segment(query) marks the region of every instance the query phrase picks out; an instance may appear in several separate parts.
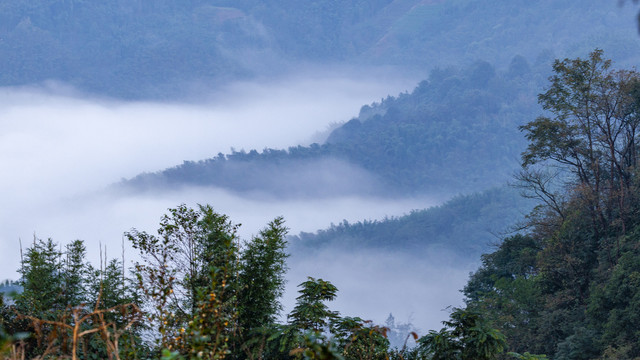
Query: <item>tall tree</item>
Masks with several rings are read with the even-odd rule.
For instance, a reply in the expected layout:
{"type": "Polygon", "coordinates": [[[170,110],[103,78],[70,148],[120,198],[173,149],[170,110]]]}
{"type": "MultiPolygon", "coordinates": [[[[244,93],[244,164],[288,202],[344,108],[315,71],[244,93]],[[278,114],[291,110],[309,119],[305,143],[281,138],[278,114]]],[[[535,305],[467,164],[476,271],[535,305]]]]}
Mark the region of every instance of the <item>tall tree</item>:
{"type": "Polygon", "coordinates": [[[316,279],[308,276],[308,280],[298,285],[301,289],[299,291],[300,295],[296,298],[297,302],[293,310],[288,316],[290,324],[296,329],[307,330],[312,330],[316,332],[320,332],[334,320],[338,317],[337,312],[331,311],[324,302],[334,300],[337,295],[338,290],[331,282],[320,279],[316,279]]]}
{"type": "Polygon", "coordinates": [[[157,325],[160,336],[159,342],[162,347],[171,347],[175,339],[184,339],[183,334],[189,323],[202,309],[203,302],[223,302],[228,308],[224,311],[234,311],[225,299],[213,299],[214,290],[224,289],[227,297],[234,297],[236,289],[232,289],[228,280],[233,274],[237,273],[239,248],[236,234],[237,226],[231,223],[226,215],[216,214],[210,206],[200,206],[197,210],[189,208],[184,204],[169,210],[169,214],[162,217],[157,237],[134,229],[126,234],[135,249],[139,250],[144,263],[136,263],[138,284],[153,309],[149,318],[157,325]]]}
{"type": "Polygon", "coordinates": [[[74,307],[86,302],[89,300],[86,285],[89,272],[89,265],[85,262],[86,256],[86,248],[82,240],[75,240],[65,246],[65,251],[62,263],[62,279],[63,285],[62,302],[67,305],[74,307]]]}
{"type": "Polygon", "coordinates": [[[287,270],[286,261],[288,255],[285,251],[287,245],[286,236],[288,229],[285,227],[283,217],[278,217],[268,224],[266,228],[260,231],[259,235],[247,243],[242,255],[242,267],[239,277],[241,288],[239,295],[239,322],[242,329],[249,330],[274,323],[282,307],[279,300],[284,291],[285,281],[284,276],[287,270]]]}
{"type": "Polygon", "coordinates": [[[619,226],[625,233],[629,215],[628,206],[632,191],[632,173],[637,164],[637,148],[635,140],[640,122],[640,114],[635,94],[640,83],[640,76],[634,71],[611,69],[611,61],[603,58],[603,50],[594,50],[587,59],[574,59],[556,60],[553,66],[554,73],[550,78],[550,87],[539,96],[539,103],[553,116],[542,116],[521,127],[529,141],[529,146],[522,156],[525,171],[521,179],[548,205],[562,215],[564,205],[548,190],[547,181],[533,168],[536,164],[555,167],[572,174],[572,178],[560,176],[573,191],[572,200],[582,202],[592,218],[592,229],[596,235],[607,232],[610,225],[619,226]]]}
{"type": "Polygon", "coordinates": [[[58,249],[58,245],[50,238],[46,240],[38,239],[34,237],[34,242],[26,251],[20,270],[21,275],[20,284],[23,288],[23,292],[18,295],[16,299],[16,305],[19,312],[26,314],[31,314],[41,318],[56,319],[59,314],[66,306],[61,300],[62,294],[62,283],[63,279],[62,274],[63,265],[61,261],[62,254],[58,249]]]}
{"type": "Polygon", "coordinates": [[[486,360],[495,359],[506,348],[506,339],[498,330],[494,329],[475,311],[455,308],[448,321],[443,321],[445,327],[438,332],[432,331],[418,340],[420,352],[429,359],[436,360],[486,360]]]}

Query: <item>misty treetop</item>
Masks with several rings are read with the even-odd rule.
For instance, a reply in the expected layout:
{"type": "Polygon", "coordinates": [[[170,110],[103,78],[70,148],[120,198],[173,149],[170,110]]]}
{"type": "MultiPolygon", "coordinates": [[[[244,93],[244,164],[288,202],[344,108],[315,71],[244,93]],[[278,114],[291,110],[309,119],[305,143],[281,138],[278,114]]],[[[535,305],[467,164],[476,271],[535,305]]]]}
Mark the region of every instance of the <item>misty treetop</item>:
{"type": "Polygon", "coordinates": [[[362,221],[351,223],[344,221],[313,233],[302,233],[290,237],[291,251],[295,254],[311,253],[325,249],[348,249],[353,251],[379,249],[401,253],[424,254],[443,252],[469,262],[476,261],[481,254],[490,250],[502,234],[514,231],[516,225],[524,220],[524,214],[529,212],[535,203],[520,196],[517,190],[507,187],[501,187],[478,193],[457,196],[440,205],[421,210],[414,210],[403,216],[370,221],[362,221]]]}
{"type": "MultiPolygon", "coordinates": [[[[37,239],[25,250],[19,283],[23,290],[14,295],[14,301],[6,304],[0,296],[0,358],[9,360],[26,359],[328,359],[435,359],[441,346],[428,335],[421,338],[409,327],[397,327],[391,315],[386,328],[357,317],[343,317],[327,305],[337,297],[338,288],[327,280],[310,277],[300,284],[295,306],[283,323],[278,321],[286,267],[286,228],[281,217],[276,218],[249,241],[242,241],[236,236],[237,226],[225,215],[216,213],[208,204],[195,209],[180,205],[163,216],[156,236],[134,229],[125,234],[141,258],[128,272],[120,260],[102,258],[99,270],[85,261],[86,251],[83,241],[76,240],[63,247],[51,240],[37,239]],[[393,335],[411,337],[419,343],[416,348],[391,348],[389,338],[393,335]],[[406,334],[392,334],[398,329],[405,329],[406,334]]],[[[448,335],[455,348],[451,351],[474,355],[483,354],[488,358],[503,351],[503,338],[498,331],[489,327],[477,314],[457,309],[446,324],[454,328],[448,335]],[[489,334],[491,341],[481,340],[477,334],[489,334]]]]}
{"type": "Polygon", "coordinates": [[[433,70],[428,80],[422,81],[412,92],[386,98],[377,103],[363,106],[358,117],[349,121],[332,131],[324,143],[293,147],[286,150],[238,151],[196,162],[188,161],[179,166],[155,173],[139,175],[124,184],[136,190],[192,185],[220,187],[242,193],[263,192],[281,197],[311,197],[353,194],[387,196],[421,194],[461,193],[484,190],[490,187],[502,185],[518,167],[518,154],[525,149],[525,139],[516,128],[535,115],[535,95],[542,85],[541,67],[535,67],[521,56],[515,56],[507,69],[500,71],[487,62],[480,61],[464,69],[448,68],[433,70]]]}
{"type": "Polygon", "coordinates": [[[130,98],[170,98],[199,94],[203,89],[230,81],[247,79],[260,75],[277,75],[295,68],[300,63],[327,65],[389,65],[421,73],[436,66],[462,65],[478,59],[494,59],[499,66],[506,66],[517,53],[544,62],[556,54],[579,55],[596,46],[605,48],[618,59],[630,63],[637,60],[640,41],[627,26],[634,26],[634,18],[618,8],[615,0],[530,1],[496,0],[482,6],[473,0],[433,1],[408,0],[404,1],[378,0],[318,1],[196,0],[184,1],[156,0],[151,3],[135,0],[125,2],[89,0],[43,1],[4,0],[0,6],[0,52],[5,54],[0,61],[0,86],[18,86],[38,84],[50,80],[62,82],[94,94],[130,98]]]}
{"type": "MultiPolygon", "coordinates": [[[[217,213],[209,206],[200,206],[196,209],[180,205],[162,217],[157,236],[133,229],[125,234],[142,259],[127,271],[121,261],[102,259],[100,270],[85,261],[86,251],[83,241],[77,240],[61,248],[51,239],[43,240],[35,238],[33,244],[26,249],[20,272],[22,291],[15,295],[13,304],[2,304],[0,326],[15,340],[19,340],[13,350],[25,357],[104,359],[159,358],[163,349],[177,352],[189,358],[249,357],[254,352],[265,352],[260,344],[247,341],[255,337],[271,336],[281,307],[279,300],[284,289],[284,275],[286,271],[286,228],[281,217],[276,218],[249,241],[242,241],[236,236],[237,225],[232,223],[227,216],[217,213]]],[[[292,341],[298,338],[291,331],[292,341]]]]}

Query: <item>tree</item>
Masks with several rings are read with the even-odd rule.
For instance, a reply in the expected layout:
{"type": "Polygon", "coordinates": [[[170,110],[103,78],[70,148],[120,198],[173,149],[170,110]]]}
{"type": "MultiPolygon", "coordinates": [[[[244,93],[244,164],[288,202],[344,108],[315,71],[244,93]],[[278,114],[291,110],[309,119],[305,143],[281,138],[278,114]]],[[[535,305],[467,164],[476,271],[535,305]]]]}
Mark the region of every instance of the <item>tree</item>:
{"type": "Polygon", "coordinates": [[[485,360],[496,359],[497,355],[503,352],[506,346],[506,339],[498,330],[491,328],[478,312],[466,309],[454,308],[449,321],[443,321],[445,327],[438,332],[432,331],[418,340],[419,351],[425,356],[432,360],[485,360]]]}
{"type": "Polygon", "coordinates": [[[628,206],[632,195],[632,173],[637,164],[638,150],[635,140],[640,122],[640,116],[636,94],[640,81],[640,77],[635,71],[611,70],[611,61],[604,59],[602,50],[595,49],[586,60],[574,59],[556,60],[553,66],[554,74],[549,79],[551,84],[547,91],[539,95],[539,104],[553,116],[542,116],[521,127],[530,143],[522,156],[522,164],[525,171],[520,178],[530,187],[535,188],[532,192],[562,216],[564,204],[550,191],[545,178],[541,178],[535,170],[530,170],[537,164],[556,167],[573,175],[561,177],[566,185],[573,189],[572,201],[581,202],[590,213],[593,231],[597,234],[608,231],[609,225],[616,225],[625,232],[629,214],[628,206]]]}
{"type": "Polygon", "coordinates": [[[340,348],[343,348],[342,353],[346,359],[360,359],[383,360],[388,360],[390,343],[387,336],[389,328],[373,324],[371,321],[365,321],[358,317],[344,317],[333,321],[332,328],[332,333],[340,348]]]}
{"type": "Polygon", "coordinates": [[[195,210],[181,204],[162,218],[157,237],[134,229],[126,234],[134,247],[140,251],[143,262],[136,264],[138,285],[148,305],[148,315],[158,334],[158,349],[177,350],[179,354],[209,358],[223,357],[232,354],[240,357],[240,351],[253,351],[246,346],[246,341],[265,334],[265,329],[273,326],[281,306],[278,300],[284,289],[287,253],[285,254],[287,229],[281,216],[274,220],[242,248],[237,233],[238,225],[233,224],[226,215],[217,213],[208,205],[201,205],[195,210]]]}
{"type": "Polygon", "coordinates": [[[242,349],[252,357],[262,358],[266,353],[277,352],[275,348],[267,346],[267,339],[273,337],[278,331],[276,324],[277,317],[282,308],[279,300],[284,291],[285,281],[284,276],[287,270],[286,259],[289,255],[285,251],[287,245],[286,236],[288,230],[285,226],[283,218],[279,217],[272,221],[245,245],[241,257],[241,268],[238,279],[239,286],[238,299],[238,322],[240,329],[240,336],[236,339],[240,343],[237,347],[242,349]]]}
{"type": "MultiPolygon", "coordinates": [[[[196,211],[183,204],[173,209],[169,209],[170,214],[162,217],[157,237],[134,229],[126,234],[135,249],[139,250],[144,263],[136,263],[138,284],[146,300],[151,306],[149,318],[156,327],[160,336],[158,340],[160,348],[178,349],[186,353],[205,347],[209,350],[225,352],[229,334],[235,330],[237,282],[233,281],[238,275],[239,246],[236,234],[238,226],[231,223],[226,215],[217,214],[209,205],[200,205],[196,211]],[[211,342],[208,346],[203,343],[206,339],[211,342]],[[210,348],[221,345],[219,349],[210,348]]],[[[213,356],[210,351],[206,354],[213,356]]]]}
{"type": "Polygon", "coordinates": [[[465,299],[468,307],[480,313],[507,337],[510,349],[514,351],[538,351],[542,350],[539,346],[539,320],[543,302],[539,284],[539,269],[538,258],[542,250],[541,244],[533,236],[518,235],[505,238],[496,251],[482,256],[482,265],[470,278],[464,289],[465,299]]]}
{"type": "MultiPolygon", "coordinates": [[[[22,333],[32,333],[20,348],[21,356],[30,358],[36,356],[44,358],[52,357],[87,358],[120,358],[121,353],[134,353],[140,349],[139,332],[134,329],[140,318],[140,311],[136,303],[128,302],[109,291],[112,286],[104,284],[103,270],[95,273],[95,279],[89,265],[83,262],[86,256],[85,244],[79,239],[65,246],[65,253],[58,251],[58,245],[50,239],[46,240],[34,239],[33,245],[27,249],[21,268],[22,277],[20,283],[24,290],[16,296],[15,309],[16,316],[7,320],[12,336],[22,333]],[[121,346],[124,339],[128,340],[126,346],[121,346]]],[[[124,279],[118,266],[116,283],[121,284],[124,279]]],[[[124,285],[118,288],[124,292],[124,285]]]]}
{"type": "Polygon", "coordinates": [[[16,297],[16,307],[19,312],[53,320],[67,306],[61,301],[62,291],[62,273],[63,265],[61,261],[61,253],[57,248],[57,244],[50,238],[45,241],[34,237],[34,241],[31,247],[26,250],[20,271],[21,275],[20,284],[23,288],[23,292],[16,297]]]}
{"type": "Polygon", "coordinates": [[[304,330],[311,330],[316,332],[320,332],[334,320],[338,317],[337,312],[331,311],[323,301],[331,301],[335,299],[338,289],[328,281],[321,279],[316,279],[308,276],[308,280],[298,285],[302,289],[298,290],[301,295],[296,298],[297,302],[293,310],[288,316],[289,322],[294,328],[304,330]]]}
{"type": "Polygon", "coordinates": [[[202,250],[199,269],[208,268],[208,274],[200,271],[198,277],[191,280],[196,286],[195,302],[197,306],[195,313],[187,324],[186,329],[182,328],[178,343],[191,358],[220,359],[230,354],[238,331],[238,293],[240,288],[238,283],[240,254],[239,241],[236,235],[237,226],[231,223],[226,215],[217,214],[209,205],[199,207],[202,218],[198,223],[204,232],[204,243],[198,247],[202,250]]]}
{"type": "Polygon", "coordinates": [[[287,269],[286,259],[289,255],[284,252],[287,245],[285,237],[288,230],[284,225],[283,217],[278,217],[273,221],[246,245],[241,257],[242,265],[239,277],[241,288],[239,295],[239,321],[243,329],[249,330],[275,322],[276,318],[282,307],[278,300],[283,295],[285,282],[284,275],[287,269]]]}
{"type": "Polygon", "coordinates": [[[66,249],[62,263],[62,303],[72,307],[78,306],[83,303],[88,301],[86,285],[87,277],[89,274],[89,266],[85,263],[86,255],[86,248],[82,240],[76,240],[66,245],[66,249]]]}

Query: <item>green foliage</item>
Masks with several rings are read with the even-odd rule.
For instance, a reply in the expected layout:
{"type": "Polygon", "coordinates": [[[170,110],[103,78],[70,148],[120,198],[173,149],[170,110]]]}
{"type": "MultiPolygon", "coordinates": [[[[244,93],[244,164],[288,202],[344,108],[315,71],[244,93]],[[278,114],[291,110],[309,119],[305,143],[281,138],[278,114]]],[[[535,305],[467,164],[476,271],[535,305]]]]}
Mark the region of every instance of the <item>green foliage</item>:
{"type": "Polygon", "coordinates": [[[7,55],[0,59],[0,84],[6,86],[34,84],[53,79],[74,85],[85,91],[128,98],[180,96],[196,84],[219,83],[282,71],[295,62],[344,63],[351,65],[388,65],[421,69],[465,63],[471,59],[495,59],[501,65],[507,65],[516,53],[533,60],[552,51],[568,52],[571,57],[597,45],[605,47],[630,63],[637,59],[638,38],[629,28],[634,19],[617,13],[615,2],[598,0],[564,1],[543,0],[534,2],[500,0],[486,7],[469,0],[438,2],[406,1],[399,3],[388,0],[365,1],[361,0],[299,2],[295,1],[223,0],[212,2],[197,0],[178,2],[168,0],[119,2],[83,1],[5,0],[0,5],[0,52],[7,55]],[[552,45],[547,34],[554,34],[552,45]]]}
{"type": "Polygon", "coordinates": [[[238,293],[238,320],[240,328],[239,345],[249,358],[273,355],[277,351],[276,340],[279,331],[273,327],[282,308],[279,299],[283,295],[285,282],[284,275],[287,269],[286,262],[288,255],[285,251],[287,245],[286,236],[288,229],[285,227],[283,217],[278,217],[271,222],[256,236],[250,241],[246,243],[241,256],[241,268],[238,279],[240,289],[238,293]]]}
{"type": "Polygon", "coordinates": [[[76,240],[66,245],[65,257],[62,261],[62,267],[61,271],[62,277],[62,302],[73,307],[78,306],[87,299],[87,290],[84,286],[88,275],[87,272],[89,268],[85,261],[86,259],[86,248],[82,240],[76,240]]]}
{"type": "Polygon", "coordinates": [[[183,205],[170,210],[170,215],[163,216],[158,231],[158,237],[134,230],[126,234],[135,249],[139,250],[144,262],[136,264],[138,285],[146,301],[153,308],[148,314],[149,320],[156,328],[160,336],[157,343],[161,348],[178,349],[185,354],[202,352],[206,358],[216,358],[226,355],[230,334],[235,330],[237,313],[236,307],[238,284],[230,279],[237,278],[239,255],[239,240],[236,236],[237,226],[231,223],[226,216],[215,213],[210,206],[200,206],[197,211],[183,205]]]}
{"type": "Polygon", "coordinates": [[[239,192],[264,191],[283,197],[306,196],[324,196],[348,193],[391,195],[437,194],[448,193],[456,194],[484,190],[490,187],[502,185],[518,167],[517,156],[525,147],[524,137],[516,129],[535,114],[535,94],[543,84],[531,74],[525,74],[520,78],[509,78],[486,62],[465,68],[434,69],[428,79],[419,83],[411,93],[403,93],[363,107],[358,118],[349,121],[331,132],[325,143],[294,147],[284,150],[266,149],[260,153],[254,150],[235,152],[196,162],[190,162],[153,174],[143,174],[124,183],[138,189],[188,184],[211,185],[239,192]],[[336,168],[349,175],[351,181],[345,182],[343,176],[334,179],[327,175],[336,172],[336,168]],[[282,181],[283,173],[295,178],[304,178],[306,181],[282,181]],[[488,78],[481,81],[475,78],[481,75],[488,78]]]}
{"type": "Polygon", "coordinates": [[[388,328],[376,325],[358,318],[347,317],[341,318],[338,313],[330,310],[324,302],[333,300],[336,296],[337,288],[328,281],[309,277],[307,281],[300,284],[299,296],[295,307],[289,315],[289,324],[281,341],[282,348],[294,348],[290,354],[307,359],[388,359],[390,351],[389,342],[387,338],[388,328]]]}
{"type": "Polygon", "coordinates": [[[540,285],[537,279],[537,260],[541,247],[532,237],[516,235],[505,239],[498,250],[482,257],[482,267],[472,275],[464,290],[469,307],[481,312],[493,325],[508,337],[510,349],[517,351],[531,350],[540,351],[537,347],[537,339],[534,335],[537,324],[535,320],[539,313],[542,306],[540,285]]]}
{"type": "Polygon", "coordinates": [[[303,253],[330,246],[354,250],[361,249],[363,245],[370,249],[379,249],[410,252],[416,254],[429,251],[434,248],[445,249],[462,258],[475,261],[481,254],[491,249],[491,244],[495,242],[496,234],[508,232],[519,219],[523,218],[522,214],[530,211],[532,202],[519,196],[517,192],[507,186],[472,194],[456,196],[441,205],[422,210],[413,210],[407,215],[379,220],[350,223],[346,221],[314,233],[302,233],[291,237],[292,253],[303,253]]]}
{"type": "Polygon", "coordinates": [[[537,118],[522,128],[531,144],[523,154],[523,167],[535,171],[519,178],[527,184],[524,188],[543,201],[544,207],[529,217],[529,234],[507,237],[495,252],[483,256],[483,265],[471,278],[465,290],[468,307],[479,311],[506,336],[510,350],[526,355],[512,354],[517,358],[536,358],[525,350],[548,354],[552,359],[631,359],[640,356],[638,318],[638,275],[640,268],[638,248],[639,218],[637,139],[639,93],[637,89],[640,78],[635,71],[613,70],[601,51],[596,49],[587,59],[567,59],[555,62],[549,88],[539,96],[540,103],[549,115],[537,118]],[[557,176],[546,177],[533,168],[540,164],[560,170],[557,176]],[[549,186],[552,180],[559,181],[559,186],[549,186]]]}
{"type": "Polygon", "coordinates": [[[332,325],[332,332],[335,339],[337,339],[339,347],[343,349],[343,354],[346,359],[359,359],[384,360],[388,359],[390,347],[390,343],[387,337],[389,328],[374,325],[369,321],[365,321],[360,318],[345,317],[337,320],[332,325]]]}
{"type": "Polygon", "coordinates": [[[432,360],[449,360],[453,359],[468,360],[496,359],[497,355],[503,352],[506,346],[505,336],[496,329],[491,328],[486,320],[482,318],[480,313],[469,309],[462,309],[454,308],[449,321],[444,321],[445,328],[437,332],[433,330],[418,340],[420,353],[432,360]]]}
{"type": "Polygon", "coordinates": [[[509,352],[508,354],[516,359],[521,360],[544,360],[549,359],[544,355],[537,355],[531,354],[528,352],[523,353],[525,354],[521,354],[513,352],[509,352]]]}
{"type": "Polygon", "coordinates": [[[332,284],[325,280],[308,277],[308,280],[298,285],[301,289],[299,291],[300,295],[296,298],[296,305],[292,311],[288,316],[289,322],[294,329],[309,330],[317,332],[321,332],[335,320],[339,316],[336,312],[330,311],[328,307],[324,302],[334,300],[337,295],[338,289],[332,284]]]}
{"type": "Polygon", "coordinates": [[[325,337],[316,332],[310,331],[312,332],[306,332],[303,337],[303,347],[293,349],[289,354],[306,360],[342,360],[346,359],[340,354],[340,351],[334,342],[325,338],[325,337]]]}
{"type": "Polygon", "coordinates": [[[167,356],[171,356],[172,351],[187,358],[204,358],[208,359],[255,357],[278,352],[274,343],[277,339],[276,319],[281,307],[279,299],[284,289],[286,267],[285,238],[287,230],[281,217],[272,221],[251,240],[242,245],[236,234],[238,226],[232,223],[227,216],[217,213],[209,206],[201,206],[196,210],[181,205],[162,218],[157,237],[134,229],[127,234],[134,247],[140,251],[144,262],[136,264],[139,289],[149,307],[147,315],[157,334],[157,348],[168,350],[167,356]]]}
{"type": "Polygon", "coordinates": [[[32,246],[26,249],[20,271],[22,276],[19,282],[22,289],[14,295],[15,303],[8,309],[2,308],[2,325],[10,336],[8,340],[18,344],[13,351],[18,351],[11,356],[37,357],[62,357],[96,359],[114,357],[135,358],[145,351],[140,336],[141,325],[137,325],[140,317],[140,311],[120,265],[117,260],[112,260],[106,269],[95,270],[85,262],[86,254],[84,243],[77,239],[64,247],[65,251],[61,253],[58,245],[50,239],[45,241],[35,238],[32,246]]]}
{"type": "Polygon", "coordinates": [[[55,319],[59,314],[65,308],[65,304],[60,301],[61,297],[62,279],[60,275],[63,267],[61,261],[61,254],[57,248],[57,244],[51,239],[43,240],[34,238],[34,244],[26,250],[20,272],[22,276],[20,284],[23,288],[23,292],[16,298],[16,306],[19,311],[27,312],[38,317],[47,317],[51,320],[55,319]]]}
{"type": "MultiPolygon", "coordinates": [[[[455,309],[444,329],[421,338],[417,348],[390,349],[389,331],[401,329],[390,315],[389,327],[383,327],[357,317],[341,317],[325,304],[336,298],[338,289],[329,281],[310,277],[301,284],[296,306],[288,316],[288,324],[277,324],[286,267],[286,228],[281,217],[275,219],[249,241],[241,245],[236,233],[237,227],[224,215],[218,214],[209,206],[199,206],[197,210],[181,205],[163,216],[156,237],[134,229],[125,234],[140,253],[141,262],[135,265],[135,279],[128,279],[122,261],[102,259],[99,271],[84,262],[86,251],[82,241],[75,241],[64,247],[64,254],[57,250],[59,246],[51,240],[36,240],[27,250],[21,271],[23,292],[16,296],[14,317],[0,299],[0,353],[12,345],[13,357],[117,359],[159,358],[164,359],[266,359],[276,358],[361,360],[410,359],[492,359],[504,349],[504,337],[473,309],[455,309]],[[36,286],[52,286],[46,290],[55,298],[42,298],[36,286]],[[43,279],[59,281],[51,284],[38,283],[43,279]],[[48,310],[39,305],[29,309],[30,304],[45,304],[48,310]],[[28,338],[20,330],[32,332],[28,338]]],[[[515,272],[530,274],[528,247],[532,244],[526,237],[515,237],[508,251],[524,258],[511,263],[505,256],[486,256],[485,264],[515,272]]],[[[406,327],[407,333],[417,341],[418,335],[406,327]]]]}
{"type": "Polygon", "coordinates": [[[632,195],[633,188],[630,180],[638,159],[636,140],[639,123],[637,89],[640,84],[640,76],[636,71],[611,70],[612,61],[603,58],[603,51],[597,49],[586,59],[565,59],[554,63],[554,75],[549,78],[551,84],[547,91],[539,95],[539,101],[543,108],[551,113],[552,117],[541,117],[521,127],[529,141],[529,146],[522,156],[525,169],[539,163],[561,167],[569,171],[573,176],[564,180],[565,184],[580,183],[571,189],[590,212],[595,232],[608,230],[610,225],[620,226],[624,234],[628,220],[628,200],[632,195]]]}
{"type": "MultiPolygon", "coordinates": [[[[634,249],[623,253],[617,264],[611,269],[604,284],[592,284],[592,294],[589,300],[588,314],[591,318],[590,327],[598,330],[594,337],[600,338],[599,342],[607,347],[621,349],[626,348],[625,353],[630,358],[640,356],[640,348],[637,344],[640,340],[640,328],[637,324],[638,318],[637,310],[640,303],[640,254],[634,249]]],[[[637,241],[638,229],[636,228],[631,238],[633,242],[637,241]]]]}
{"type": "Polygon", "coordinates": [[[287,269],[286,262],[287,255],[285,251],[287,245],[286,236],[288,230],[284,225],[283,217],[278,217],[268,224],[267,228],[260,231],[259,235],[255,237],[248,243],[242,253],[241,260],[242,264],[239,279],[241,287],[238,298],[240,306],[239,320],[245,330],[249,331],[267,324],[275,323],[277,316],[281,310],[280,304],[277,300],[283,295],[285,282],[284,275],[287,269]]]}

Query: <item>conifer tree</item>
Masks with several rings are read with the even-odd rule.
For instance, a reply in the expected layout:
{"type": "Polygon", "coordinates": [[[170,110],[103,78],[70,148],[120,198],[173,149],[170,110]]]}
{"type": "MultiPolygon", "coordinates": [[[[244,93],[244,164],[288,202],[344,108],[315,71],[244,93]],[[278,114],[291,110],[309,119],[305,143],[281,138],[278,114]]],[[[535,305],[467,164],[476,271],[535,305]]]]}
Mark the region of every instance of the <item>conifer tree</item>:
{"type": "Polygon", "coordinates": [[[45,241],[40,239],[35,238],[32,246],[27,249],[20,271],[21,275],[20,284],[23,288],[23,292],[16,297],[16,305],[19,312],[23,313],[27,313],[40,318],[55,319],[60,312],[65,308],[61,301],[63,292],[62,287],[63,287],[62,276],[63,265],[61,261],[61,252],[57,249],[58,245],[50,238],[45,241]]]}
{"type": "Polygon", "coordinates": [[[86,286],[89,274],[89,265],[85,263],[86,255],[86,248],[82,240],[76,240],[66,245],[62,263],[62,303],[72,307],[78,306],[83,303],[87,303],[89,299],[86,286]]]}

